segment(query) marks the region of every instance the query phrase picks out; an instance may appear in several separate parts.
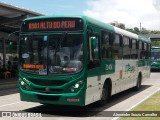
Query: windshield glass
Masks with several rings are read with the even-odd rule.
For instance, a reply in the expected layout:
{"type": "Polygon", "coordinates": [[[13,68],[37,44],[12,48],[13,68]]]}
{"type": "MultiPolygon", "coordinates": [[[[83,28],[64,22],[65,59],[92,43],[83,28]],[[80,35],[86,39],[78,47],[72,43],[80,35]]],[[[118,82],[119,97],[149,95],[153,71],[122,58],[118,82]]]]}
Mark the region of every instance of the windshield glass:
{"type": "Polygon", "coordinates": [[[160,60],[160,52],[151,52],[151,60],[160,60]]]}
{"type": "Polygon", "coordinates": [[[160,49],[158,48],[152,48],[151,51],[151,60],[160,60],[160,49]]]}
{"type": "Polygon", "coordinates": [[[34,74],[45,75],[63,74],[67,74],[79,72],[82,69],[83,65],[83,35],[81,34],[54,34],[50,35],[22,35],[20,39],[20,52],[19,56],[20,60],[20,69],[25,72],[29,72],[34,74]]]}

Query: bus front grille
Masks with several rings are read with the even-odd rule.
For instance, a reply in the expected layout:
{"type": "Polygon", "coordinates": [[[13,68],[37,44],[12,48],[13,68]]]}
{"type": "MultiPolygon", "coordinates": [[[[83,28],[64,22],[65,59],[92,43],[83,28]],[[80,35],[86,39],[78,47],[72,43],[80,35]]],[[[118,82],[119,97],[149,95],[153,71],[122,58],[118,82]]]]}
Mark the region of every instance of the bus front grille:
{"type": "Polygon", "coordinates": [[[42,86],[61,86],[68,82],[69,81],[63,80],[51,80],[37,79],[29,79],[31,83],[32,82],[34,84],[42,86]]]}
{"type": "Polygon", "coordinates": [[[37,92],[51,94],[60,94],[64,91],[61,89],[47,88],[49,89],[36,87],[32,89],[36,92],[37,92]]]}

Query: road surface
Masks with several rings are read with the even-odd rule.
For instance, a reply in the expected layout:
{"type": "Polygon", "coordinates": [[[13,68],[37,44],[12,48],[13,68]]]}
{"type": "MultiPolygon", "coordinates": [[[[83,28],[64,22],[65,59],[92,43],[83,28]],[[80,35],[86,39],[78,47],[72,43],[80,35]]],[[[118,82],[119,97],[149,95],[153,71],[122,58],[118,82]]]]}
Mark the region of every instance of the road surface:
{"type": "Polygon", "coordinates": [[[110,101],[107,105],[102,107],[98,107],[96,104],[92,104],[85,107],[62,106],[50,105],[43,105],[38,103],[22,102],[21,103],[18,89],[14,89],[4,90],[0,92],[0,116],[2,116],[2,111],[3,113],[3,117],[0,117],[0,120],[13,120],[11,119],[17,120],[26,119],[26,120],[30,119],[37,120],[41,119],[45,120],[61,120],[66,119],[70,120],[85,119],[89,119],[87,120],[94,119],[98,120],[100,119],[109,120],[113,119],[114,120],[118,118],[119,117],[108,117],[108,110],[109,112],[118,111],[128,111],[130,110],[148,98],[156,92],[160,90],[160,73],[156,72],[151,74],[150,78],[143,83],[140,90],[135,92],[131,89],[123,92],[119,94],[112,96],[111,100],[110,101]],[[7,110],[8,112],[12,111],[12,114],[18,112],[24,117],[19,117],[21,116],[16,117],[17,114],[14,115],[14,118],[10,117],[5,117],[4,114],[7,110]],[[27,112],[28,116],[26,118],[26,114],[27,112]],[[65,112],[68,111],[68,110],[73,112],[65,112]],[[35,117],[32,116],[36,115],[35,116],[35,117]],[[31,113],[36,113],[34,114],[31,113]]]}

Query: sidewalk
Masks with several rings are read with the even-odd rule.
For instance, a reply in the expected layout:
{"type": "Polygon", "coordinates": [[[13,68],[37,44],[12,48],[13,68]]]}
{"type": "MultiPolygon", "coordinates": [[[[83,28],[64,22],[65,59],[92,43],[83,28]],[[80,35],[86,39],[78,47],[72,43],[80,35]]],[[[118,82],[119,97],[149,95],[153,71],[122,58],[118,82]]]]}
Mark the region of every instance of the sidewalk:
{"type": "Polygon", "coordinates": [[[18,87],[18,78],[16,77],[8,79],[0,79],[0,90],[4,90],[16,88],[18,87]]]}

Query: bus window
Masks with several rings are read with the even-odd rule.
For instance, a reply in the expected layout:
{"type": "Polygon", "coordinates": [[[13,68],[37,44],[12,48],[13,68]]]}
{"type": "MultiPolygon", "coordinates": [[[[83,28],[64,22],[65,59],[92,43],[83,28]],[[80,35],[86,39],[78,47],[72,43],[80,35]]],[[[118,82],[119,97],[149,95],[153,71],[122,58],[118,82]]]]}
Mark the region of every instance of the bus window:
{"type": "Polygon", "coordinates": [[[122,48],[120,42],[121,44],[120,39],[121,41],[121,36],[117,34],[115,34],[115,36],[113,44],[113,55],[114,59],[122,59],[122,48]]]}
{"type": "Polygon", "coordinates": [[[139,48],[138,46],[139,50],[142,50],[142,41],[139,41],[139,48]]]}
{"type": "Polygon", "coordinates": [[[138,51],[139,47],[139,41],[136,41],[136,48],[138,51]]]}
{"type": "Polygon", "coordinates": [[[144,42],[139,41],[139,49],[140,55],[140,59],[145,59],[145,53],[146,55],[144,48],[144,42]]]}
{"type": "Polygon", "coordinates": [[[130,39],[128,37],[124,37],[123,40],[123,59],[130,59],[130,54],[129,41],[130,39]]]}
{"type": "Polygon", "coordinates": [[[148,49],[149,44],[145,43],[144,44],[144,59],[148,59],[150,54],[150,51],[148,49]]]}
{"type": "Polygon", "coordinates": [[[133,39],[131,39],[132,48],[131,49],[131,59],[137,59],[138,57],[138,49],[137,51],[136,46],[137,40],[133,39]]]}
{"type": "Polygon", "coordinates": [[[138,47],[139,55],[139,59],[143,59],[143,55],[142,46],[142,41],[138,41],[138,47]]]}
{"type": "Polygon", "coordinates": [[[88,53],[89,57],[89,61],[88,66],[89,69],[97,67],[99,67],[100,63],[99,47],[99,39],[98,35],[94,34],[95,35],[90,35],[89,38],[89,55],[88,53]]]}
{"type": "Polygon", "coordinates": [[[144,43],[144,50],[147,50],[147,43],[144,43]]]}
{"type": "Polygon", "coordinates": [[[111,58],[112,58],[112,46],[111,48],[112,40],[111,33],[110,32],[102,31],[101,36],[102,36],[101,41],[102,45],[101,43],[102,57],[103,58],[108,58],[106,59],[111,58]]]}

